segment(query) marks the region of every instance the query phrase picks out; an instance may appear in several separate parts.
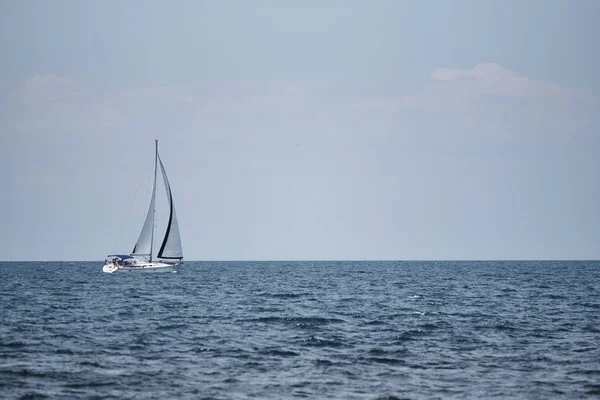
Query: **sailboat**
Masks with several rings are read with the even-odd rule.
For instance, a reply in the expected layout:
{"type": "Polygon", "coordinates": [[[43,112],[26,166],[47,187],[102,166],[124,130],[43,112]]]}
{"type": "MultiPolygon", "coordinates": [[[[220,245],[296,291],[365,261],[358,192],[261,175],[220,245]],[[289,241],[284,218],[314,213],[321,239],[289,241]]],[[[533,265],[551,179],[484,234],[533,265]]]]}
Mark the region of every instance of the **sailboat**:
{"type": "Polygon", "coordinates": [[[103,268],[104,273],[131,272],[176,272],[176,267],[183,263],[183,255],[179,230],[172,194],[166,172],[158,151],[158,140],[155,141],[154,180],[151,198],[145,220],[140,234],[131,254],[127,255],[117,254],[108,255],[103,268]],[[164,236],[156,258],[153,258],[153,248],[155,225],[155,213],[157,173],[158,165],[160,167],[169,205],[169,218],[164,236]]]}

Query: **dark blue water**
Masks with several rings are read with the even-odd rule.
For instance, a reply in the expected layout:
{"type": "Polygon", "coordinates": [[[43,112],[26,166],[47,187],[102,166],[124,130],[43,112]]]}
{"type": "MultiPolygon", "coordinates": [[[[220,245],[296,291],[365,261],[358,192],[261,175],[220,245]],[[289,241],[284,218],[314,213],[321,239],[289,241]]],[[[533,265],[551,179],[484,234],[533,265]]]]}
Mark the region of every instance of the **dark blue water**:
{"type": "Polygon", "coordinates": [[[428,399],[439,398],[590,398],[600,396],[600,262],[187,262],[177,274],[110,275],[101,272],[101,263],[37,263],[0,263],[0,398],[182,398],[232,399],[253,398],[428,399]]]}

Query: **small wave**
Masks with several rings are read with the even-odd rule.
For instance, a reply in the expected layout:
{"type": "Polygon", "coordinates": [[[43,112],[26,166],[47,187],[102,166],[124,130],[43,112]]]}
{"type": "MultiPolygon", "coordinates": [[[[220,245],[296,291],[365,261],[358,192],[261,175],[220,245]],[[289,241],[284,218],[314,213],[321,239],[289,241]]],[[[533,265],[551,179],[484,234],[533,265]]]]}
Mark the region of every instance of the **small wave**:
{"type": "Polygon", "coordinates": [[[568,299],[568,297],[563,295],[557,294],[548,294],[542,297],[554,300],[564,300],[568,299]]]}
{"type": "Polygon", "coordinates": [[[578,305],[586,308],[599,309],[600,309],[600,303],[591,303],[587,302],[585,303],[580,303],[576,305],[578,305]]]}
{"type": "Polygon", "coordinates": [[[201,348],[196,348],[192,349],[192,352],[196,353],[207,352],[211,351],[211,349],[207,347],[199,347],[201,348]]]}
{"type": "Polygon", "coordinates": [[[341,323],[346,322],[343,320],[334,318],[312,317],[257,317],[259,318],[247,319],[241,321],[248,322],[275,323],[291,324],[303,326],[317,326],[330,324],[341,323]]]}
{"type": "Polygon", "coordinates": [[[161,325],[157,327],[156,326],[156,330],[170,330],[181,329],[185,329],[189,327],[187,324],[168,324],[164,325],[161,325]]]}
{"type": "Polygon", "coordinates": [[[449,324],[445,322],[442,322],[438,323],[427,323],[419,325],[418,328],[420,330],[430,331],[441,328],[440,324],[441,325],[444,326],[449,324]]]}
{"type": "Polygon", "coordinates": [[[15,348],[22,348],[27,346],[27,344],[26,343],[22,341],[16,340],[17,341],[4,342],[0,342],[0,347],[15,348]]]}
{"type": "Polygon", "coordinates": [[[588,384],[584,385],[584,387],[586,390],[586,394],[595,395],[600,395],[600,384],[588,384]]]}
{"type": "Polygon", "coordinates": [[[407,363],[404,360],[392,358],[382,357],[371,357],[363,359],[366,361],[369,362],[384,364],[391,365],[402,365],[407,363]]]}
{"type": "Polygon", "coordinates": [[[284,350],[276,349],[266,349],[260,352],[260,353],[264,355],[282,357],[292,357],[299,356],[300,354],[293,351],[284,350]]]}
{"type": "Polygon", "coordinates": [[[600,332],[600,328],[599,330],[596,326],[591,325],[587,325],[581,329],[583,330],[581,331],[588,332],[596,333],[600,332]]]}
{"type": "Polygon", "coordinates": [[[352,302],[357,301],[357,298],[355,297],[344,297],[337,300],[339,302],[352,302]]]}
{"type": "Polygon", "coordinates": [[[272,307],[256,306],[257,307],[252,307],[250,311],[253,313],[280,313],[284,312],[284,309],[276,307],[272,307]]]}
{"type": "Polygon", "coordinates": [[[367,353],[376,356],[398,357],[408,355],[409,353],[408,349],[403,349],[387,350],[380,348],[374,348],[372,349],[367,353]]]}
{"type": "Polygon", "coordinates": [[[331,347],[338,348],[344,346],[344,343],[338,340],[332,339],[326,339],[321,337],[315,336],[311,336],[303,340],[303,344],[307,346],[322,347],[331,347]]]}
{"type": "Polygon", "coordinates": [[[65,384],[65,387],[70,388],[75,388],[79,389],[84,388],[90,388],[108,386],[112,385],[116,382],[111,381],[107,382],[99,381],[94,381],[90,382],[81,382],[71,383],[65,384]]]}
{"type": "Polygon", "coordinates": [[[69,349],[56,349],[55,348],[54,353],[64,355],[71,355],[76,354],[73,350],[69,349]]]}
{"type": "Polygon", "coordinates": [[[579,370],[577,371],[571,371],[566,373],[569,375],[576,374],[580,374],[590,376],[590,375],[595,376],[600,376],[600,370],[579,370]]]}
{"type": "Polygon", "coordinates": [[[57,333],[55,334],[51,334],[50,337],[54,339],[79,339],[79,336],[74,334],[57,333]]]}
{"type": "Polygon", "coordinates": [[[79,363],[79,365],[84,366],[88,366],[98,368],[102,368],[103,366],[97,362],[91,361],[83,361],[79,363]]]}
{"type": "Polygon", "coordinates": [[[552,286],[550,286],[546,284],[540,284],[535,286],[536,289],[552,289],[552,286]]]}
{"type": "Polygon", "coordinates": [[[299,298],[310,294],[308,293],[274,293],[272,294],[266,294],[266,296],[274,298],[287,299],[299,298]]]}
{"type": "Polygon", "coordinates": [[[373,326],[381,325],[385,325],[386,323],[384,321],[376,320],[372,320],[364,323],[364,325],[373,326]]]}
{"type": "Polygon", "coordinates": [[[58,379],[63,377],[63,373],[48,371],[43,371],[35,370],[27,368],[22,368],[14,370],[0,370],[0,374],[4,374],[22,377],[47,378],[54,378],[58,379]]]}
{"type": "Polygon", "coordinates": [[[518,329],[514,327],[507,324],[496,324],[493,328],[499,331],[514,331],[518,329]]]}
{"type": "Polygon", "coordinates": [[[594,347],[581,347],[583,348],[578,348],[571,350],[575,353],[585,353],[596,350],[596,348],[594,347]]]}
{"type": "Polygon", "coordinates": [[[251,368],[258,368],[256,367],[264,368],[264,366],[262,363],[255,361],[249,361],[245,363],[244,362],[244,367],[251,368]]]}
{"type": "Polygon", "coordinates": [[[422,329],[411,329],[413,330],[408,330],[403,332],[399,335],[395,339],[400,342],[407,341],[417,340],[428,334],[427,333],[426,331],[422,329]]]}
{"type": "Polygon", "coordinates": [[[44,399],[49,398],[49,396],[43,393],[35,392],[29,392],[31,393],[27,393],[19,397],[19,400],[25,400],[44,399]]]}

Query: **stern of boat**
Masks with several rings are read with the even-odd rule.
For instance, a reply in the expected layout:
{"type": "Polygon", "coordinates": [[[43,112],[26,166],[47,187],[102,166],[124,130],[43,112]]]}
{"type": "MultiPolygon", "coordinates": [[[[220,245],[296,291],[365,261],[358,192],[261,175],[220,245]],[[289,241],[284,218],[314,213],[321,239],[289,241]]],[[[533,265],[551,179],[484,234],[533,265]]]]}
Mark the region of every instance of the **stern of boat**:
{"type": "Polygon", "coordinates": [[[113,273],[117,271],[118,269],[118,267],[117,267],[112,264],[105,264],[104,266],[103,264],[103,269],[102,269],[104,273],[113,273]]]}

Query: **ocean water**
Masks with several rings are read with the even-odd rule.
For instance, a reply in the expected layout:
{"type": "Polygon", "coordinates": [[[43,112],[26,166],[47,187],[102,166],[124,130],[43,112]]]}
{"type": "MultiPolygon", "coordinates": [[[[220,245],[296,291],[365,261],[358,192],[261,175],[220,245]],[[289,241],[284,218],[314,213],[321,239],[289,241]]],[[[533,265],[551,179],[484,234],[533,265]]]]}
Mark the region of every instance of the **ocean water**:
{"type": "Polygon", "coordinates": [[[330,399],[456,399],[509,398],[513,399],[600,398],[600,261],[494,262],[188,262],[175,274],[145,274],[113,275],[101,273],[101,262],[0,262],[0,398],[16,398],[255,399],[319,398],[330,399]]]}

